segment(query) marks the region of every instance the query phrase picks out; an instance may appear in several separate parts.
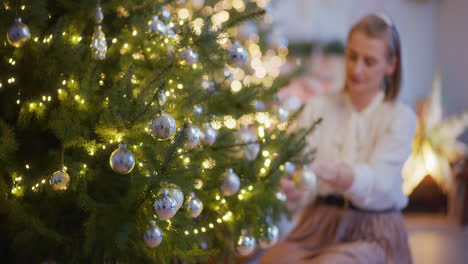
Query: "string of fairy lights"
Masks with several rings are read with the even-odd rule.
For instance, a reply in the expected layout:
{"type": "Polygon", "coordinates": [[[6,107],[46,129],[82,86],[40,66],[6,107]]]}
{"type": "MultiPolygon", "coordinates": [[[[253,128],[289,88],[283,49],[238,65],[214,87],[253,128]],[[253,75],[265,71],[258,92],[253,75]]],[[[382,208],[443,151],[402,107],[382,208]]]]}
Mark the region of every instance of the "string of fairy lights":
{"type": "MultiPolygon", "coordinates": [[[[282,66],[286,63],[287,49],[269,50],[262,54],[259,44],[259,37],[245,41],[245,45],[251,59],[250,65],[253,70],[251,74],[240,68],[227,67],[233,78],[230,84],[230,88],[233,93],[240,92],[244,86],[255,84],[262,84],[267,88],[272,86],[274,79],[278,77],[282,66]]],[[[39,113],[45,111],[46,106],[56,100],[64,101],[71,97],[79,106],[85,109],[87,101],[85,97],[79,93],[79,82],[72,77],[60,80],[56,95],[45,94],[34,100],[22,101],[18,92],[17,105],[25,105],[30,113],[39,113]]],[[[266,112],[258,112],[254,114],[245,115],[237,120],[230,116],[225,116],[220,120],[212,121],[211,126],[215,129],[220,129],[224,126],[229,129],[234,129],[240,124],[257,124],[257,134],[260,140],[265,140],[265,130],[275,124],[279,130],[286,130],[287,122],[281,123],[273,116],[266,112]]],[[[245,9],[244,0],[222,0],[212,7],[208,6],[202,8],[202,15],[211,15],[211,21],[216,29],[230,19],[229,10],[234,9],[242,13],[245,9]]],[[[225,207],[225,213],[219,215],[199,226],[195,227],[191,230],[182,230],[185,235],[204,233],[218,225],[231,220],[233,215],[225,199],[217,193],[214,198],[219,202],[218,208],[225,207]]],[[[14,172],[12,176],[13,184],[10,194],[19,197],[28,189],[37,193],[42,187],[48,184],[49,175],[40,178],[34,183],[28,187],[24,186],[24,178],[31,167],[28,163],[24,165],[26,173],[14,172]]],[[[84,36],[71,32],[64,31],[57,35],[51,34],[41,38],[37,36],[31,38],[32,43],[47,45],[51,44],[59,36],[73,45],[79,45],[89,40],[92,36],[84,36]]],[[[192,18],[194,12],[187,8],[181,8],[177,10],[178,21],[172,21],[167,24],[171,28],[189,23],[198,35],[205,22],[202,17],[192,18]]],[[[123,139],[123,134],[116,133],[112,137],[107,139],[105,143],[87,144],[83,146],[91,157],[97,155],[99,150],[106,150],[106,143],[111,144],[120,143],[123,139]]],[[[115,37],[108,38],[113,45],[120,45],[119,54],[124,54],[132,52],[132,45],[126,41],[115,37]]],[[[266,175],[273,159],[277,154],[263,150],[264,163],[257,174],[266,175]]],[[[168,84],[172,87],[165,91],[165,96],[176,98],[177,90],[184,89],[184,85],[176,80],[168,80],[168,84]]],[[[172,45],[178,41],[179,37],[176,33],[175,36],[168,36],[163,38],[161,43],[152,42],[153,45],[158,45],[162,47],[172,45]]],[[[238,201],[249,199],[254,188],[250,185],[240,190],[237,196],[238,201]]],[[[206,159],[201,164],[204,169],[211,169],[216,165],[213,159],[206,159]]],[[[184,155],[182,149],[178,149],[179,156],[185,165],[190,165],[191,161],[189,157],[184,155]]],[[[84,162],[78,172],[79,176],[85,176],[90,169],[84,162]]],[[[17,77],[12,75],[7,78],[5,85],[14,86],[17,82],[17,77]]],[[[271,0],[256,0],[257,5],[264,9],[271,0]]],[[[11,67],[15,67],[18,63],[14,57],[5,58],[11,67]]],[[[228,43],[229,37],[226,35],[218,39],[218,43],[223,45],[228,43]]],[[[132,28],[129,35],[136,37],[141,33],[138,29],[132,28]]],[[[142,60],[142,55],[135,51],[132,55],[133,60],[142,60]]],[[[106,76],[102,73],[98,82],[100,86],[104,85],[106,76]]],[[[202,181],[198,180],[195,189],[201,189],[203,185],[202,181]]],[[[6,1],[3,5],[5,10],[13,9],[6,1]]],[[[144,143],[137,145],[132,145],[133,150],[137,151],[144,143]]],[[[137,84],[141,82],[133,75],[131,82],[137,84]]],[[[171,231],[172,227],[171,220],[166,220],[168,224],[166,228],[171,231]]],[[[21,5],[19,10],[26,11],[27,5],[21,5]]],[[[146,164],[139,162],[137,167],[144,168],[146,164]]],[[[199,66],[195,63],[190,66],[196,70],[199,66]]],[[[145,52],[152,52],[152,47],[147,47],[145,52]]],[[[4,83],[0,79],[0,89],[4,87],[4,83]]],[[[277,199],[285,199],[279,193],[277,199]]],[[[276,135],[272,134],[270,139],[275,139],[276,135]]],[[[284,166],[280,165],[280,170],[284,170],[284,166]]],[[[103,103],[108,103],[107,97],[103,103]]]]}

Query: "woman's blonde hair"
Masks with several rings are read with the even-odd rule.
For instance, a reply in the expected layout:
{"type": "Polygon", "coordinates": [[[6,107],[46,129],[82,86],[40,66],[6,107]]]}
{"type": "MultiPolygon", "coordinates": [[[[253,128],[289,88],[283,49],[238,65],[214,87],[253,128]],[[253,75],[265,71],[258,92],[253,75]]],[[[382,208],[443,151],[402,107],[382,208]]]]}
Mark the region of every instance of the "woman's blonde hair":
{"type": "Polygon", "coordinates": [[[383,14],[371,14],[364,17],[355,24],[352,27],[348,35],[348,41],[354,32],[363,32],[369,37],[383,39],[387,44],[388,49],[387,57],[389,61],[395,58],[396,60],[396,67],[394,73],[390,76],[385,76],[384,83],[385,101],[393,101],[397,99],[401,88],[402,74],[401,51],[401,44],[399,34],[394,24],[390,18],[383,14]]]}

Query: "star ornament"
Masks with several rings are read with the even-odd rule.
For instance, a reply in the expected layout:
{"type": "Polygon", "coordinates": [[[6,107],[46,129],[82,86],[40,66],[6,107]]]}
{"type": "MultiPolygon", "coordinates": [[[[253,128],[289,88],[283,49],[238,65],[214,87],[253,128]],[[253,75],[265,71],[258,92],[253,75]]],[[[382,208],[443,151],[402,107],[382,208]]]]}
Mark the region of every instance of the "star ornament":
{"type": "Polygon", "coordinates": [[[403,170],[404,184],[404,191],[408,196],[414,190],[426,175],[430,175],[441,186],[443,191],[448,191],[453,184],[453,178],[450,163],[455,162],[464,155],[468,153],[468,149],[466,145],[456,139],[468,128],[468,111],[443,119],[443,113],[441,97],[441,80],[440,73],[436,73],[433,83],[433,86],[428,98],[418,104],[418,121],[415,138],[413,144],[413,152],[404,166],[403,170]]]}

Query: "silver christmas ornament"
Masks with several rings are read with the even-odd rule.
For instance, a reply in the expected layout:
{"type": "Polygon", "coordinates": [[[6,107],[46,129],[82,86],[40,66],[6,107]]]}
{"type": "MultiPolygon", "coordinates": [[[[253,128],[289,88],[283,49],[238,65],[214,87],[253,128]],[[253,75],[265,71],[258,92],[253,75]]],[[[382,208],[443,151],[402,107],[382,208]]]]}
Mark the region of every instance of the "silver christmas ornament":
{"type": "Polygon", "coordinates": [[[157,15],[153,15],[153,17],[148,26],[150,32],[157,34],[166,35],[167,33],[167,26],[161,21],[157,15]]]}
{"type": "Polygon", "coordinates": [[[166,140],[170,138],[175,134],[176,130],[176,123],[174,118],[170,115],[166,113],[162,113],[154,118],[151,125],[152,133],[155,137],[161,140],[166,140]]]}
{"type": "Polygon", "coordinates": [[[102,28],[99,24],[96,28],[92,38],[91,46],[93,53],[93,57],[98,60],[102,60],[106,58],[107,46],[106,38],[104,32],[103,34],[102,28]]]}
{"type": "Polygon", "coordinates": [[[188,213],[191,218],[197,218],[201,213],[203,209],[203,203],[197,198],[193,192],[188,196],[184,205],[188,213]]]}
{"type": "Polygon", "coordinates": [[[227,66],[223,68],[216,72],[215,73],[213,77],[214,79],[217,83],[222,83],[228,81],[228,82],[232,82],[234,79],[234,77],[230,69],[227,66]]]}
{"type": "Polygon", "coordinates": [[[187,138],[186,145],[188,149],[192,149],[198,146],[200,142],[200,137],[201,135],[200,130],[198,127],[191,125],[187,128],[186,132],[187,138]]]}
{"type": "Polygon", "coordinates": [[[127,150],[127,148],[125,144],[120,144],[118,149],[114,150],[110,157],[109,162],[111,167],[114,172],[124,175],[129,173],[133,170],[135,163],[135,158],[131,151],[127,150]]]}
{"type": "Polygon", "coordinates": [[[291,176],[295,173],[295,169],[296,167],[293,163],[288,161],[284,165],[286,174],[289,176],[291,176]]]}
{"type": "Polygon", "coordinates": [[[199,244],[200,248],[205,250],[208,249],[209,245],[208,242],[203,240],[204,241],[200,241],[199,244]]]}
{"type": "Polygon", "coordinates": [[[52,176],[51,175],[50,184],[51,184],[53,189],[57,191],[64,191],[68,189],[70,178],[69,174],[65,171],[64,170],[61,170],[54,172],[52,176]]]}
{"type": "Polygon", "coordinates": [[[276,193],[276,198],[281,201],[284,202],[288,201],[287,200],[287,198],[285,194],[281,192],[277,192],[279,193],[276,193]]]}
{"type": "Polygon", "coordinates": [[[289,111],[292,112],[299,110],[302,104],[300,100],[297,96],[291,95],[289,95],[284,98],[281,103],[284,108],[289,111]]]}
{"type": "Polygon", "coordinates": [[[163,189],[167,189],[168,191],[168,196],[175,200],[177,206],[177,210],[179,210],[181,206],[182,206],[184,201],[184,197],[183,193],[179,187],[177,185],[173,184],[164,184],[163,187],[163,189]]]}
{"type": "Polygon", "coordinates": [[[239,146],[233,149],[237,152],[237,156],[241,155],[242,156],[246,159],[251,161],[252,160],[256,159],[258,155],[260,150],[260,146],[258,142],[258,138],[256,134],[248,129],[245,125],[240,130],[236,132],[235,136],[236,140],[236,144],[242,144],[242,146],[239,146]]]}
{"type": "Polygon", "coordinates": [[[211,126],[209,123],[205,123],[203,129],[203,134],[202,141],[204,145],[212,145],[215,143],[217,135],[217,130],[212,127],[211,126]]]}
{"type": "Polygon", "coordinates": [[[144,232],[144,236],[143,237],[145,245],[149,247],[150,248],[154,248],[160,245],[162,241],[163,237],[163,234],[160,228],[157,226],[155,221],[150,221],[150,225],[151,227],[144,232]]]}
{"type": "Polygon", "coordinates": [[[254,103],[254,109],[257,111],[265,111],[266,107],[264,102],[260,100],[255,100],[254,103]]]}
{"type": "Polygon", "coordinates": [[[174,56],[175,52],[175,50],[173,46],[169,44],[167,46],[167,52],[169,56],[174,56]]]}
{"type": "Polygon", "coordinates": [[[198,54],[191,48],[187,48],[180,52],[180,56],[185,63],[190,66],[198,62],[198,54]]]}
{"type": "Polygon", "coordinates": [[[221,193],[226,196],[231,196],[235,194],[239,191],[240,187],[240,180],[238,176],[233,170],[234,169],[230,168],[223,174],[223,176],[220,188],[221,193]]]}
{"type": "Polygon", "coordinates": [[[283,107],[281,106],[279,106],[276,111],[276,115],[278,119],[279,123],[283,123],[287,121],[289,117],[289,111],[283,107]]]}
{"type": "MultiPolygon", "coordinates": [[[[173,29],[168,27],[167,34],[170,38],[175,39],[176,34],[174,30],[173,29]]],[[[195,57],[196,60],[198,60],[198,54],[195,53],[196,56],[195,57]]]]}
{"type": "Polygon", "coordinates": [[[279,231],[278,227],[274,225],[265,224],[261,226],[260,231],[260,235],[258,239],[259,244],[261,248],[265,249],[269,248],[273,246],[278,242],[279,236],[279,231]]]}
{"type": "Polygon", "coordinates": [[[316,188],[317,182],[317,177],[313,171],[309,167],[305,166],[304,168],[296,172],[293,177],[293,181],[296,187],[297,188],[301,190],[312,190],[316,188]]]}
{"type": "Polygon", "coordinates": [[[246,62],[248,58],[248,54],[246,49],[240,44],[240,43],[236,42],[229,48],[228,55],[228,61],[230,65],[237,67],[241,67],[246,62]]]}
{"type": "Polygon", "coordinates": [[[104,17],[102,10],[102,9],[99,5],[96,9],[95,20],[96,24],[100,24],[103,21],[104,17]]]}
{"type": "Polygon", "coordinates": [[[167,19],[167,20],[171,18],[171,13],[167,7],[168,6],[162,6],[161,11],[161,16],[166,19],[167,19]]]}
{"type": "Polygon", "coordinates": [[[9,44],[17,48],[22,46],[31,39],[31,34],[28,26],[22,22],[21,18],[17,18],[14,23],[9,29],[7,33],[7,40],[9,44]]]}
{"type": "Polygon", "coordinates": [[[247,256],[251,254],[254,251],[255,247],[255,239],[254,237],[249,235],[247,231],[248,230],[242,230],[242,232],[238,239],[236,240],[235,247],[235,252],[241,256],[247,256]]]}
{"type": "Polygon", "coordinates": [[[171,218],[176,214],[177,210],[177,204],[175,200],[169,196],[169,192],[167,189],[163,189],[160,194],[155,203],[154,209],[157,217],[162,220],[167,220],[171,218]]]}
{"type": "Polygon", "coordinates": [[[164,91],[161,91],[161,93],[159,93],[158,98],[160,106],[162,106],[166,103],[167,99],[167,98],[164,91]]]}
{"type": "Polygon", "coordinates": [[[203,110],[201,106],[199,105],[195,105],[192,112],[194,113],[192,114],[198,115],[198,116],[202,114],[203,112],[203,110]]]}
{"type": "Polygon", "coordinates": [[[201,87],[206,91],[210,92],[214,92],[216,87],[215,88],[215,83],[213,81],[207,80],[206,81],[205,79],[201,81],[201,87]]]}

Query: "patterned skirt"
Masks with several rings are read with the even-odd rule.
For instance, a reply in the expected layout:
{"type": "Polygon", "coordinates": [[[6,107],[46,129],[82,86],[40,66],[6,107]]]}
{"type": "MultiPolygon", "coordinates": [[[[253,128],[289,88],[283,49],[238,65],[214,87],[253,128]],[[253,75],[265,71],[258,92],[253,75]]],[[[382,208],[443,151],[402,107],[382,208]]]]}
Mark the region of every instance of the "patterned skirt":
{"type": "Polygon", "coordinates": [[[338,207],[326,204],[320,201],[316,201],[305,208],[296,226],[286,238],[273,247],[266,251],[258,263],[263,264],[297,263],[304,264],[331,263],[340,263],[411,264],[412,260],[408,244],[408,239],[401,212],[396,211],[381,213],[366,212],[338,207]]]}

